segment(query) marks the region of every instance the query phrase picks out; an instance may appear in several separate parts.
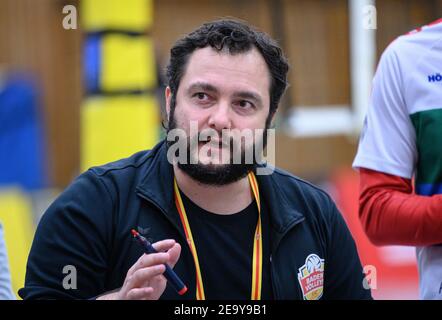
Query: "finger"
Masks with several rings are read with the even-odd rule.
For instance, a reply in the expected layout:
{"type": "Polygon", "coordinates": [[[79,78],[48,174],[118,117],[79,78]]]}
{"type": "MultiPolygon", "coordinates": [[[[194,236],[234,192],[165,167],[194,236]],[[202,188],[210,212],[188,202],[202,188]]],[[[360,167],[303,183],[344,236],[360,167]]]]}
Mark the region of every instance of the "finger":
{"type": "Polygon", "coordinates": [[[181,247],[179,243],[177,243],[170,249],[169,249],[167,253],[168,253],[170,257],[167,263],[172,268],[173,268],[179,259],[181,251],[181,247]]]}
{"type": "Polygon", "coordinates": [[[164,264],[160,264],[158,265],[152,266],[140,269],[139,269],[133,273],[133,275],[128,278],[128,286],[131,288],[143,287],[143,284],[147,283],[156,276],[161,275],[165,270],[165,266],[164,264]]]}
{"type": "Polygon", "coordinates": [[[163,240],[153,243],[152,245],[155,249],[155,250],[159,252],[163,252],[168,250],[173,247],[176,242],[175,240],[171,239],[165,239],[167,240],[163,240]]]}
{"type": "Polygon", "coordinates": [[[142,288],[135,288],[130,290],[127,295],[127,299],[132,300],[147,300],[153,292],[155,290],[151,287],[146,287],[142,288]]]}
{"type": "Polygon", "coordinates": [[[168,262],[169,258],[170,258],[168,253],[159,252],[161,253],[144,254],[140,257],[136,263],[130,268],[127,274],[128,277],[132,276],[137,270],[147,267],[155,265],[163,264],[168,262]]]}

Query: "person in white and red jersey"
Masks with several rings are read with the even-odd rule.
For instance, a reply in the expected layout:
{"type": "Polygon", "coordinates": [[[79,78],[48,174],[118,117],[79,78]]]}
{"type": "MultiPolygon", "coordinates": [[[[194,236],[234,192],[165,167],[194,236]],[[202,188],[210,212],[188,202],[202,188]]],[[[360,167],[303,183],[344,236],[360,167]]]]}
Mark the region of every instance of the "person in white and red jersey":
{"type": "Polygon", "coordinates": [[[416,246],[420,283],[420,296],[424,299],[442,299],[442,18],[434,22],[399,37],[389,45],[382,55],[374,78],[370,103],[353,168],[359,168],[360,182],[359,215],[368,237],[375,245],[405,245],[416,246]]]}

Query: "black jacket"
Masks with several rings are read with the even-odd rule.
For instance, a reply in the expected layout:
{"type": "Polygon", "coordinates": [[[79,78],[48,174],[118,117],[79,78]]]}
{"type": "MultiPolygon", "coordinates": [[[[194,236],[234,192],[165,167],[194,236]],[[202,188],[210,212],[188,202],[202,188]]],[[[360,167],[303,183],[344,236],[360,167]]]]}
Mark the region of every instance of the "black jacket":
{"type": "MultiPolygon", "coordinates": [[[[139,245],[131,240],[130,229],[142,227],[153,242],[172,237],[182,245],[182,254],[174,269],[190,289],[182,298],[168,285],[161,299],[195,299],[195,267],[174,202],[173,189],[173,170],[166,157],[166,147],[163,140],[153,150],[140,152],[129,158],[91,169],[81,175],[66,189],[44,214],[38,226],[28,260],[25,287],[19,290],[20,296],[25,299],[70,298],[87,299],[121,287],[128,270],[137,260],[141,254],[139,245]],[[72,289],[73,279],[76,274],[77,289],[72,289]],[[65,289],[63,284],[71,283],[71,289],[65,289]],[[65,266],[75,266],[75,275],[70,268],[65,266]]],[[[363,272],[354,242],[341,215],[330,197],[324,192],[308,183],[278,169],[270,175],[257,175],[262,201],[266,202],[270,211],[271,231],[271,274],[274,297],[278,299],[304,299],[301,282],[306,294],[312,289],[324,299],[371,299],[370,290],[363,289],[363,272]]]]}

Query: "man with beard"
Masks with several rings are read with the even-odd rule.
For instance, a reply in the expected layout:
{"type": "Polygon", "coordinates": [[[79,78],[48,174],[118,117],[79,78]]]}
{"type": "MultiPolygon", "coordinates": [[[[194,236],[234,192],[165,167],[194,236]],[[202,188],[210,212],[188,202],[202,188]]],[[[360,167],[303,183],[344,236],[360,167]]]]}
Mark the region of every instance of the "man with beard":
{"type": "Polygon", "coordinates": [[[342,217],[328,195],[314,186],[278,169],[263,171],[258,157],[250,158],[250,154],[266,144],[267,135],[261,133],[269,127],[287,83],[288,64],[281,50],[271,38],[242,22],[230,20],[220,20],[205,24],[178,41],[171,50],[171,57],[167,72],[169,82],[165,94],[169,127],[167,140],[160,143],[152,150],[100,167],[92,168],[76,179],[45,213],[39,225],[29,257],[25,287],[18,293],[24,298],[179,299],[370,299],[370,290],[365,288],[362,269],[355,245],[342,217]],[[166,280],[164,263],[172,267],[189,289],[181,296],[166,280]],[[143,254],[141,248],[131,238],[130,231],[133,227],[152,242],[159,253],[143,254]],[[238,136],[235,131],[261,134],[238,136]],[[64,270],[65,266],[75,271],[75,277],[64,270]]]}

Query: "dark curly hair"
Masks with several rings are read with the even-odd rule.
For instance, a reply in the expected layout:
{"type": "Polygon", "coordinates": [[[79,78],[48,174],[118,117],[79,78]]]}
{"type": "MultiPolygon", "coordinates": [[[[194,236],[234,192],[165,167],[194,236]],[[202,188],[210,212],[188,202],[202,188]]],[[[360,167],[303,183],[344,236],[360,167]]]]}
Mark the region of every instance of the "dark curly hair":
{"type": "Polygon", "coordinates": [[[173,114],[176,102],[176,94],[188,60],[193,51],[199,48],[204,48],[209,46],[218,51],[227,51],[233,55],[247,52],[255,46],[263,57],[269,69],[272,79],[270,93],[270,110],[267,123],[276,111],[280,100],[287,86],[287,74],[289,67],[287,60],[278,44],[266,34],[255,29],[241,21],[229,19],[223,19],[206,23],[177,41],[171,49],[170,54],[170,60],[166,73],[168,84],[172,93],[171,102],[171,113],[173,114]]]}

